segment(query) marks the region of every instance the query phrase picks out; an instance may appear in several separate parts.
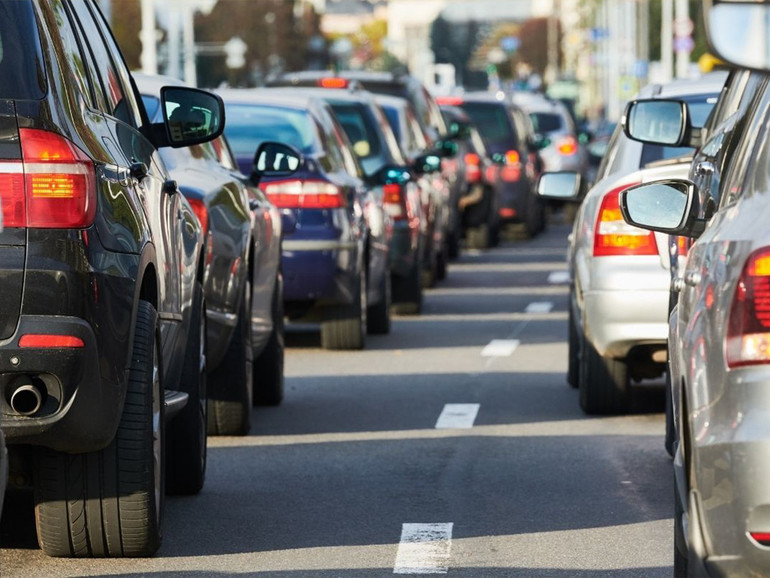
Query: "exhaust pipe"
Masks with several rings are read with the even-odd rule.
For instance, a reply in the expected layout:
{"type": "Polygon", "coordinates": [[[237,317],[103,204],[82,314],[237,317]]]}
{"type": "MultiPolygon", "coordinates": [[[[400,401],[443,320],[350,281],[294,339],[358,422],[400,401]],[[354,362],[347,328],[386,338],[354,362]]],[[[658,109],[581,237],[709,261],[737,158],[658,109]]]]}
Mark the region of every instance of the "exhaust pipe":
{"type": "Polygon", "coordinates": [[[11,408],[18,414],[24,416],[30,416],[35,414],[41,409],[43,401],[43,393],[37,385],[33,383],[27,383],[16,388],[11,395],[10,402],[11,408]]]}

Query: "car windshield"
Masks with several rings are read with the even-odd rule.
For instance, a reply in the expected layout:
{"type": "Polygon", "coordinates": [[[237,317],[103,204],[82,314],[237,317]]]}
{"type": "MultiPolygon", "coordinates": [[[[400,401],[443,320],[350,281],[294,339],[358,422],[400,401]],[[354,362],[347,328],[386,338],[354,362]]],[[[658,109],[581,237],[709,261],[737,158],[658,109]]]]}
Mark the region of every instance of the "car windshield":
{"type": "Polygon", "coordinates": [[[530,114],[536,133],[548,133],[562,130],[564,127],[564,123],[562,117],[558,114],[554,113],[534,112],[530,114]]]}
{"type": "MultiPolygon", "coordinates": [[[[643,144],[642,153],[640,164],[640,169],[650,164],[656,162],[694,154],[695,149],[690,147],[675,147],[653,144],[643,144]]],[[[714,94],[681,99],[687,102],[691,117],[692,127],[702,128],[716,103],[718,96],[714,94]]]]}
{"type": "Polygon", "coordinates": [[[515,140],[515,135],[510,121],[507,115],[507,111],[506,107],[496,103],[469,103],[467,102],[462,105],[463,110],[469,115],[481,134],[488,143],[495,144],[508,144],[515,140]]]}
{"type": "Polygon", "coordinates": [[[239,157],[253,156],[261,143],[267,141],[275,141],[293,146],[304,154],[314,154],[320,151],[317,125],[307,110],[268,105],[227,104],[226,108],[227,118],[225,133],[234,154],[239,157]]]}
{"type": "Polygon", "coordinates": [[[39,100],[45,96],[46,86],[40,43],[32,2],[28,0],[0,0],[0,99],[29,100],[39,100]]]}

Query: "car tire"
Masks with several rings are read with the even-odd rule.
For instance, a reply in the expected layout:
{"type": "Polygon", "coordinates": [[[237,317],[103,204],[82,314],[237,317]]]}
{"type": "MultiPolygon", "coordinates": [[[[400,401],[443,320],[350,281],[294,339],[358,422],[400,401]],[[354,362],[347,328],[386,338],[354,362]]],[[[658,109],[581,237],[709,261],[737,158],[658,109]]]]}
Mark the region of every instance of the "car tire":
{"type": "Polygon", "coordinates": [[[483,250],[490,247],[490,229],[488,224],[484,223],[475,227],[472,227],[467,230],[466,236],[468,247],[477,250],[483,250]]]}
{"type": "Polygon", "coordinates": [[[681,503],[678,490],[674,483],[674,502],[675,506],[674,529],[674,578],[689,578],[691,575],[689,569],[689,554],[687,551],[687,541],[683,531],[682,520],[684,509],[681,503]]]}
{"type": "Polygon", "coordinates": [[[237,324],[232,336],[228,349],[222,362],[209,376],[208,405],[208,435],[223,435],[242,436],[249,433],[251,425],[251,416],[253,384],[253,352],[250,323],[250,284],[247,282],[239,312],[237,324]]]}
{"type": "Polygon", "coordinates": [[[194,291],[190,330],[190,336],[187,345],[181,383],[183,390],[189,397],[186,405],[167,427],[167,467],[166,488],[169,493],[180,495],[193,495],[199,493],[204,484],[206,467],[207,421],[206,311],[201,283],[196,281],[194,291]]]}
{"type": "Polygon", "coordinates": [[[379,335],[389,334],[391,327],[391,276],[389,270],[386,270],[383,275],[383,279],[381,283],[381,288],[382,300],[378,303],[373,304],[368,307],[367,318],[367,333],[379,335]]]}
{"type": "Polygon", "coordinates": [[[125,404],[115,437],[104,450],[82,454],[69,454],[39,447],[34,459],[34,490],[38,540],[41,548],[48,556],[67,557],[148,557],[156,552],[162,540],[162,526],[165,495],[165,463],[164,408],[157,312],[150,302],[140,301],[138,309],[125,404]]]}
{"type": "Polygon", "coordinates": [[[264,349],[254,361],[253,368],[253,406],[276,406],[282,403],[284,395],[284,353],[285,347],[283,294],[280,280],[277,280],[274,291],[272,308],[273,328],[269,339],[264,349]]]}
{"type": "Polygon", "coordinates": [[[448,249],[446,244],[442,244],[442,245],[436,256],[435,279],[438,281],[443,280],[447,277],[448,257],[448,249]]]}
{"type": "Polygon", "coordinates": [[[396,276],[392,281],[393,295],[394,299],[391,308],[394,313],[402,315],[417,315],[421,313],[422,308],[423,292],[421,276],[421,271],[419,265],[415,265],[407,276],[403,277],[396,276]]]}
{"type": "Polygon", "coordinates": [[[568,305],[568,360],[567,383],[573,388],[578,388],[580,381],[580,337],[575,323],[573,311],[571,305],[568,305]]]}
{"type": "Polygon", "coordinates": [[[321,324],[321,347],[328,350],[360,350],[364,348],[367,323],[366,286],[366,277],[364,267],[358,280],[356,293],[353,303],[346,305],[331,306],[326,308],[324,314],[324,319],[321,324]]]}
{"type": "Polygon", "coordinates": [[[585,336],[582,340],[582,345],[580,359],[579,392],[580,406],[586,414],[621,414],[627,411],[629,393],[628,366],[624,360],[601,356],[585,336]]]}
{"type": "Polygon", "coordinates": [[[460,245],[459,234],[457,230],[454,230],[447,233],[447,255],[450,260],[454,260],[460,257],[460,245]]]}

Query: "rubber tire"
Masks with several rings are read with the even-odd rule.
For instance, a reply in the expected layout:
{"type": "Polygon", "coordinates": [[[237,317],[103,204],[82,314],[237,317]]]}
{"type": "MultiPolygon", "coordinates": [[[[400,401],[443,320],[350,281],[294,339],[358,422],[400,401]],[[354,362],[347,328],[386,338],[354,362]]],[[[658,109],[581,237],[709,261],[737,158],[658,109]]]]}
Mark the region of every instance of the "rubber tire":
{"type": "Polygon", "coordinates": [[[448,232],[447,237],[447,255],[450,260],[454,260],[459,258],[460,254],[460,247],[459,234],[457,230],[448,232]]]}
{"type": "Polygon", "coordinates": [[[358,282],[357,293],[352,304],[346,305],[328,306],[324,312],[324,319],[321,324],[321,347],[328,350],[360,350],[364,348],[367,323],[366,286],[365,269],[362,267],[358,282]]]}
{"type": "Polygon", "coordinates": [[[391,276],[389,270],[386,270],[383,275],[381,291],[383,298],[380,303],[373,304],[368,307],[367,318],[367,334],[382,335],[389,334],[391,327],[391,304],[392,298],[391,289],[391,276]]]}
{"type": "Polygon", "coordinates": [[[571,305],[568,305],[568,369],[566,379],[567,383],[573,388],[578,388],[580,381],[580,337],[574,319],[573,311],[571,305]]]}
{"type": "Polygon", "coordinates": [[[398,277],[393,278],[392,282],[394,301],[391,308],[394,313],[402,315],[417,315],[421,313],[422,308],[423,292],[421,276],[421,271],[418,265],[415,265],[409,275],[405,277],[398,277]]]}
{"type": "Polygon", "coordinates": [[[474,227],[472,227],[467,230],[466,235],[467,243],[469,248],[477,250],[483,250],[489,248],[491,244],[491,237],[489,225],[485,223],[474,227]]]}
{"type": "Polygon", "coordinates": [[[675,483],[674,486],[674,503],[675,507],[674,528],[674,578],[687,578],[691,576],[689,569],[689,552],[680,552],[679,544],[685,545],[685,549],[687,542],[684,535],[682,525],[680,521],[684,511],[675,483]]]}
{"type": "Polygon", "coordinates": [[[242,436],[249,433],[251,426],[251,411],[253,404],[253,352],[250,323],[250,285],[247,282],[238,317],[238,321],[223,361],[209,376],[208,417],[208,435],[223,435],[242,436]]]}
{"type": "Polygon", "coordinates": [[[205,479],[207,452],[207,415],[206,314],[201,283],[196,281],[194,289],[190,331],[186,351],[181,383],[182,390],[189,395],[188,402],[178,415],[173,418],[167,428],[167,466],[166,489],[168,493],[179,495],[195,495],[202,489],[205,479]]]}
{"type": "Polygon", "coordinates": [[[132,355],[123,413],[114,439],[104,450],[81,454],[69,454],[39,447],[34,456],[34,490],[38,540],[41,548],[47,555],[61,557],[151,557],[161,545],[164,502],[165,451],[163,387],[160,369],[161,363],[157,312],[149,302],[139,301],[132,355]],[[154,408],[159,412],[159,459],[156,464],[154,450],[154,408]]]}
{"type": "Polygon", "coordinates": [[[448,253],[448,249],[446,244],[442,244],[442,246],[436,256],[435,279],[438,281],[443,280],[447,277],[448,259],[449,261],[448,253]]]}
{"type": "Polygon", "coordinates": [[[586,414],[622,414],[627,412],[629,396],[628,368],[625,360],[606,357],[602,357],[584,335],[582,345],[580,360],[579,391],[580,406],[586,414]]]}
{"type": "Polygon", "coordinates": [[[277,279],[274,291],[272,308],[273,328],[269,339],[265,347],[259,356],[255,358],[253,366],[253,406],[277,406],[282,403],[284,396],[284,357],[285,347],[284,324],[284,312],[282,283],[277,279]]]}
{"type": "Polygon", "coordinates": [[[530,193],[528,196],[527,211],[525,222],[525,233],[527,238],[531,239],[535,237],[540,230],[540,218],[538,214],[538,201],[534,194],[530,193]]]}

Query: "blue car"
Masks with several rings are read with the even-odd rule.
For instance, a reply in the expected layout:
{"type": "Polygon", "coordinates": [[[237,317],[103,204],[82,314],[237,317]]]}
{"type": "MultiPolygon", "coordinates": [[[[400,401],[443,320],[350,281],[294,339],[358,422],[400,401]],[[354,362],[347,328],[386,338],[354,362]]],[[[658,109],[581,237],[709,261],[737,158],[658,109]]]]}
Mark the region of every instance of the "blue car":
{"type": "Polygon", "coordinates": [[[366,333],[387,333],[390,329],[390,279],[387,236],[391,224],[378,199],[365,184],[362,168],[351,151],[349,141],[327,104],[319,99],[285,94],[271,94],[271,90],[229,90],[221,92],[228,113],[226,133],[241,171],[247,174],[253,173],[254,153],[262,142],[271,141],[284,143],[297,150],[301,158],[299,168],[287,177],[264,177],[259,184],[272,203],[282,211],[284,233],[282,260],[285,312],[291,321],[321,322],[321,346],[327,349],[363,349],[366,333]]]}

